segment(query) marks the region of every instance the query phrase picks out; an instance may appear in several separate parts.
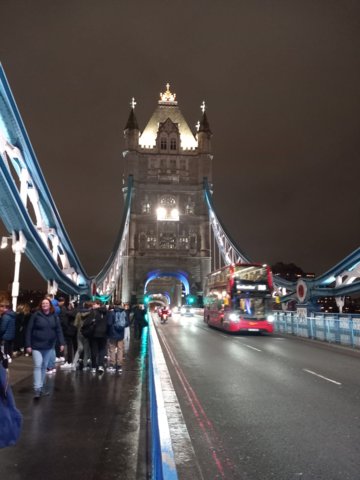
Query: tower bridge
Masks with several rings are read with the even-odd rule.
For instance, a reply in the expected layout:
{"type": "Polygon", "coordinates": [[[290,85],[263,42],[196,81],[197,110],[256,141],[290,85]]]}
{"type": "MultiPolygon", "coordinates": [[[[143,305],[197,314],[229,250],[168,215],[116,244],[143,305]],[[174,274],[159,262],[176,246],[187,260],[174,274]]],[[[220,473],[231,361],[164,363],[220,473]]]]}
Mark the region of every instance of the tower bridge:
{"type": "MultiPolygon", "coordinates": [[[[124,300],[142,299],[145,294],[158,295],[174,304],[179,304],[183,295],[202,295],[206,275],[214,269],[233,263],[249,263],[252,259],[240,249],[217,215],[212,195],[213,174],[212,169],[213,157],[211,143],[212,134],[204,102],[201,107],[201,118],[193,132],[181,112],[176,95],[167,83],[165,92],[160,94],[156,107],[144,129],[140,129],[135,112],[136,102],[132,99],[130,111],[124,130],[123,179],[124,209],[117,236],[107,261],[99,273],[93,278],[86,273],[71,243],[41,170],[2,67],[0,68],[0,216],[12,240],[18,274],[21,256],[24,252],[48,284],[49,293],[55,293],[58,289],[71,295],[97,294],[124,300]]],[[[360,247],[339,263],[317,278],[310,281],[303,279],[296,283],[275,277],[275,284],[284,301],[295,298],[302,303],[318,296],[331,295],[337,297],[340,306],[344,295],[360,293],[360,247]]],[[[19,288],[19,276],[15,274],[12,293],[15,306],[19,288]]]]}

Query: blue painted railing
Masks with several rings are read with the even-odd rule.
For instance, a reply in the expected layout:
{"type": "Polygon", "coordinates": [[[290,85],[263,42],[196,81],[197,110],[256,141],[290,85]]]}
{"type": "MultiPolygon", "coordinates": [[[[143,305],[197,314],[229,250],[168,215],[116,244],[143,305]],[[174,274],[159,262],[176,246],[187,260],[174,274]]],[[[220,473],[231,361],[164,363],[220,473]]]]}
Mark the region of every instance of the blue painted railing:
{"type": "Polygon", "coordinates": [[[169,427],[161,383],[161,378],[162,374],[167,368],[155,327],[152,320],[151,315],[148,315],[149,327],[149,380],[150,402],[151,433],[152,467],[152,480],[178,480],[178,476],[176,468],[169,427]]]}
{"type": "Polygon", "coordinates": [[[310,315],[302,315],[295,312],[283,312],[275,311],[275,331],[279,333],[285,333],[303,337],[325,341],[326,342],[339,344],[356,348],[360,348],[360,314],[354,314],[311,313],[310,315]]]}

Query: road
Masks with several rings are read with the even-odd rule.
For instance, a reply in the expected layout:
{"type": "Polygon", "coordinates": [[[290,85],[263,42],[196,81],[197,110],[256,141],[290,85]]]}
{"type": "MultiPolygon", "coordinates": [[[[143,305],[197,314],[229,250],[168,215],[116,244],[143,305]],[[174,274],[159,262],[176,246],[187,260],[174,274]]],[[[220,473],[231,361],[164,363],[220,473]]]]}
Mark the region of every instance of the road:
{"type": "Polygon", "coordinates": [[[280,336],[231,335],[209,328],[197,314],[193,317],[173,317],[165,326],[155,322],[174,386],[202,475],[204,479],[274,480],[356,480],[360,479],[360,353],[316,342],[280,336]]]}

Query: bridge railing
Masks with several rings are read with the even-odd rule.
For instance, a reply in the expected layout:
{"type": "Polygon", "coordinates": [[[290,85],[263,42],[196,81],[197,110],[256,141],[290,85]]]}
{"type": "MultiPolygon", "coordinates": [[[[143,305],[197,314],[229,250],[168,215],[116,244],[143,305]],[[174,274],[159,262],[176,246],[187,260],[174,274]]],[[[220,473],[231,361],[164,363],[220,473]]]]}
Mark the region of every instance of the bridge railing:
{"type": "Polygon", "coordinates": [[[151,436],[152,480],[177,480],[178,476],[173,451],[167,414],[165,404],[163,382],[169,383],[169,374],[166,363],[154,325],[151,314],[148,315],[149,327],[149,380],[150,402],[151,436]]]}
{"type": "Polygon", "coordinates": [[[275,331],[279,333],[285,333],[308,338],[320,340],[330,343],[334,343],[360,349],[360,314],[354,314],[311,313],[310,316],[306,316],[298,315],[297,312],[283,312],[275,311],[275,331]]]}

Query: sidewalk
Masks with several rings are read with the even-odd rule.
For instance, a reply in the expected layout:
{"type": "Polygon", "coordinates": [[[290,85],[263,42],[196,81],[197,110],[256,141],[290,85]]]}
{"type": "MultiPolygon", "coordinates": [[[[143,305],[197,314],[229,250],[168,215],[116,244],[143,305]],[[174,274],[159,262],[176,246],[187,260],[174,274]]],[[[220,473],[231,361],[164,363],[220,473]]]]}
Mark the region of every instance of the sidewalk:
{"type": "Polygon", "coordinates": [[[131,342],[122,374],[105,373],[101,375],[85,371],[61,371],[58,365],[56,375],[47,376],[47,386],[50,390],[50,395],[34,402],[32,384],[32,358],[23,356],[14,359],[9,369],[10,379],[17,406],[23,415],[23,428],[20,440],[16,446],[0,450],[0,477],[5,479],[27,480],[31,478],[50,478],[54,480],[63,480],[64,476],[72,480],[112,480],[118,478],[124,480],[145,480],[148,476],[147,454],[148,456],[146,407],[147,403],[147,335],[141,342],[137,341],[131,342]]]}
{"type": "Polygon", "coordinates": [[[13,387],[17,383],[29,377],[32,377],[33,369],[33,365],[31,356],[27,357],[23,355],[13,359],[11,364],[9,364],[9,373],[10,383],[13,387]]]}

